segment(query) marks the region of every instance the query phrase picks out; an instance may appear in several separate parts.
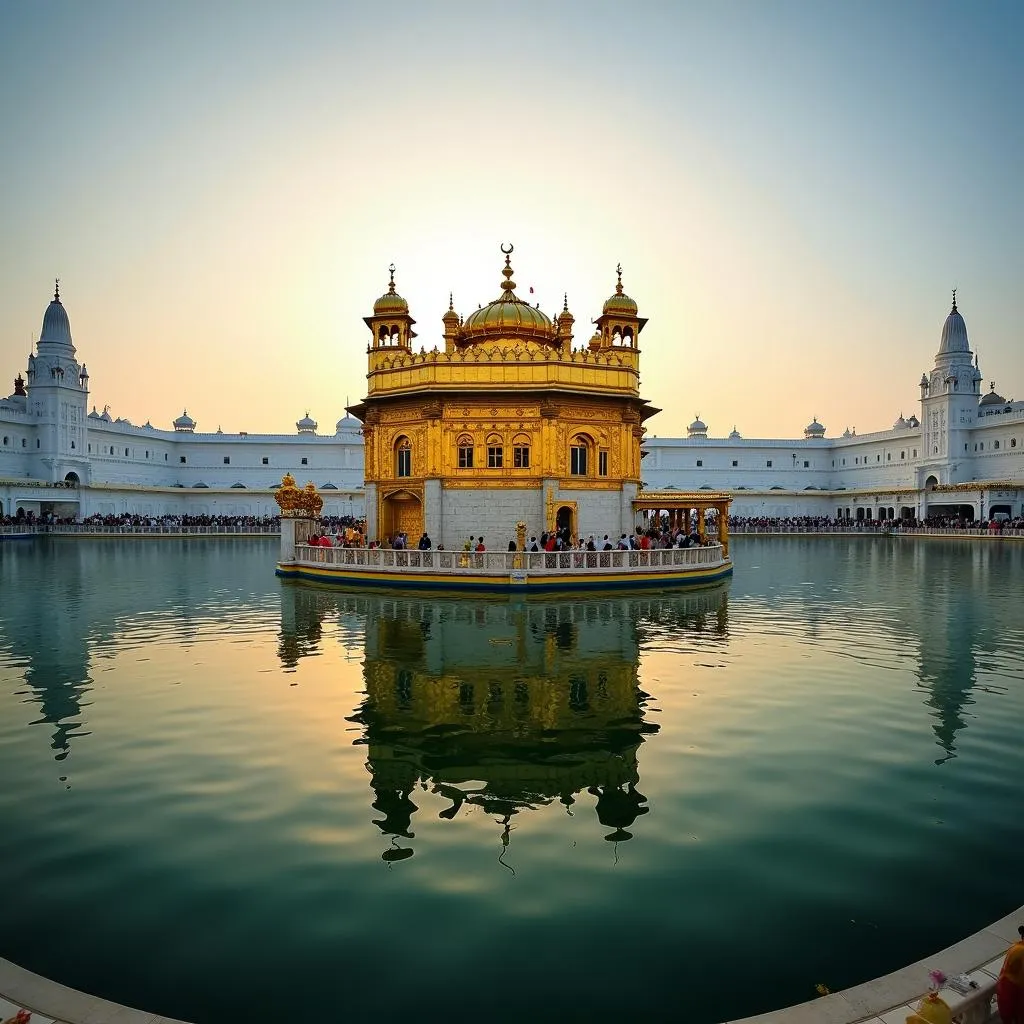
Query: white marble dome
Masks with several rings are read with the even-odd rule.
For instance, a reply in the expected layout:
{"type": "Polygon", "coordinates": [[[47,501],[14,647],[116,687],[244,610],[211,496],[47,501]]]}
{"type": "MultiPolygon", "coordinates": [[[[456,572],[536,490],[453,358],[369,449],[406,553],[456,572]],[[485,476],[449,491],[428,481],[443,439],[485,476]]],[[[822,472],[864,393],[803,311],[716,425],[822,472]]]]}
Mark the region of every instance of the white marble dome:
{"type": "Polygon", "coordinates": [[[954,293],[952,308],[943,325],[940,342],[939,355],[965,354],[970,352],[966,323],[958,310],[954,293]]]}
{"type": "Polygon", "coordinates": [[[70,349],[74,355],[74,349],[68,315],[60,300],[59,289],[57,285],[53,298],[44,313],[43,321],[38,343],[40,347],[55,345],[70,349]]]}
{"type": "Polygon", "coordinates": [[[184,432],[194,432],[196,424],[194,420],[188,415],[187,410],[183,410],[183,414],[174,420],[172,425],[175,431],[184,432]]]}

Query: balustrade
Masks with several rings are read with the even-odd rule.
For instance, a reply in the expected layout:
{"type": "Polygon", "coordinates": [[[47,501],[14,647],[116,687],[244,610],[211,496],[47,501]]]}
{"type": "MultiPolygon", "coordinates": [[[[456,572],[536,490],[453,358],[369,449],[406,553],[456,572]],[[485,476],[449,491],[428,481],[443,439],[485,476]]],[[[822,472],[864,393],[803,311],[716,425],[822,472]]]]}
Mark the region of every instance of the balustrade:
{"type": "Polygon", "coordinates": [[[506,575],[517,570],[538,575],[593,571],[617,571],[632,569],[668,569],[686,566],[715,566],[723,563],[721,544],[714,543],[706,546],[682,549],[539,552],[485,552],[398,550],[383,548],[345,548],[300,544],[295,547],[296,561],[300,563],[355,567],[364,567],[369,570],[438,571],[474,575],[506,575]]]}

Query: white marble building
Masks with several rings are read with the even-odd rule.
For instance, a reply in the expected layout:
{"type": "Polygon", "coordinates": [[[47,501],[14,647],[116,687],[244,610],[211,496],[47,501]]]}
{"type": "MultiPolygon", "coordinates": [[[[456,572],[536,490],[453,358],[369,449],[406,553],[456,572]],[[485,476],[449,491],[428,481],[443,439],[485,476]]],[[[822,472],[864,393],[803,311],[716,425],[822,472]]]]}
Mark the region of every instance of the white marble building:
{"type": "Polygon", "coordinates": [[[916,412],[905,418],[901,411],[891,428],[861,435],[846,429],[840,437],[826,437],[826,428],[814,418],[798,439],[747,439],[734,428],[728,437],[713,439],[699,417],[689,426],[687,438],[649,438],[644,443],[643,479],[645,490],[733,490],[732,514],[739,516],[839,515],[853,519],[883,519],[955,512],[977,519],[1024,514],[1024,402],[1001,397],[993,381],[985,394],[981,389],[983,378],[970,346],[965,321],[957,308],[954,294],[953,306],[943,325],[938,351],[931,369],[921,375],[916,412]]]}
{"type": "MultiPolygon", "coordinates": [[[[325,515],[365,514],[361,423],[348,415],[337,423],[333,435],[320,435],[308,414],[297,422],[295,435],[200,433],[185,411],[168,430],[136,425],[90,408],[90,380],[85,364],[78,362],[67,314],[57,293],[46,309],[39,341],[11,396],[0,400],[0,512],[14,516],[18,510],[82,517],[95,513],[273,515],[277,511],[271,494],[287,471],[303,484],[310,479],[323,491],[325,515]]],[[[713,438],[699,418],[689,426],[687,438],[649,438],[643,443],[644,490],[732,490],[735,516],[841,515],[853,519],[887,518],[956,510],[975,518],[1024,514],[1024,403],[1002,398],[992,384],[987,392],[954,298],[931,370],[921,375],[917,412],[881,431],[830,438],[816,417],[796,439],[749,439],[734,431],[726,438],[713,438]]]]}
{"type": "Polygon", "coordinates": [[[19,509],[81,518],[93,514],[277,515],[273,492],[287,471],[303,484],[310,479],[323,491],[325,515],[363,515],[363,449],[359,422],[348,415],[337,423],[333,433],[323,437],[308,414],[296,423],[296,435],[201,433],[186,411],[166,430],[111,417],[107,407],[88,412],[90,380],[85,363],[79,363],[66,310],[57,291],[44,313],[41,333],[24,375],[16,377],[14,393],[0,402],[0,513],[13,516],[19,509]]]}

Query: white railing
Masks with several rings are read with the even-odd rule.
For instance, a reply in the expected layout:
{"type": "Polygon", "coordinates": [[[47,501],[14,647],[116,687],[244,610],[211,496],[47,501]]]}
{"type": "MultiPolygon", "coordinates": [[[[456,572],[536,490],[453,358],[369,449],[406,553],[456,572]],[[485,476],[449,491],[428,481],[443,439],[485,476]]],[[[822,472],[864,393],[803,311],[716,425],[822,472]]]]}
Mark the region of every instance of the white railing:
{"type": "Polygon", "coordinates": [[[0,525],[0,536],[22,536],[31,535],[37,532],[33,526],[0,525]]]}
{"type": "Polygon", "coordinates": [[[721,545],[716,543],[701,547],[677,549],[547,552],[494,552],[432,551],[328,547],[313,545],[295,545],[296,563],[327,565],[365,569],[369,572],[398,569],[403,571],[479,575],[505,575],[517,572],[542,575],[578,572],[620,572],[624,570],[665,571],[682,567],[713,567],[724,563],[721,545]]]}
{"type": "Polygon", "coordinates": [[[998,1019],[994,1012],[994,1002],[996,994],[996,981],[993,979],[982,983],[975,989],[966,994],[962,994],[948,987],[942,989],[939,994],[948,1004],[955,1020],[960,1024],[988,1024],[989,1021],[998,1019]]]}

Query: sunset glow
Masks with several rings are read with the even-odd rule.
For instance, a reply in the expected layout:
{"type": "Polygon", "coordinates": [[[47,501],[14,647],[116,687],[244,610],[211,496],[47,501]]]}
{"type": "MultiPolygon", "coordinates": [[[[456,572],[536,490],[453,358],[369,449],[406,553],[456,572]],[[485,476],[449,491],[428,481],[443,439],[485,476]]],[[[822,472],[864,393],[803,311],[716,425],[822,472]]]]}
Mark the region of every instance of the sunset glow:
{"type": "Polygon", "coordinates": [[[390,262],[426,349],[439,343],[449,290],[463,315],[499,294],[502,241],[512,241],[518,290],[553,314],[567,292],[580,345],[614,285],[616,263],[644,318],[642,395],[664,411],[647,425],[657,436],[680,435],[697,412],[715,436],[792,437],[815,415],[834,434],[882,429],[915,404],[920,371],[931,364],[954,285],[985,375],[1009,389],[1024,377],[1022,269],[1024,146],[1018,124],[1024,76],[1018,54],[1024,21],[1018,4],[863,4],[476,4],[55,4],[8,4],[0,21],[0,117],[5,151],[0,268],[0,350],[8,383],[24,366],[56,276],[91,383],[90,403],[165,429],[186,406],[201,430],[286,432],[306,410],[325,425],[365,394],[365,316],[387,285],[390,262]]]}

